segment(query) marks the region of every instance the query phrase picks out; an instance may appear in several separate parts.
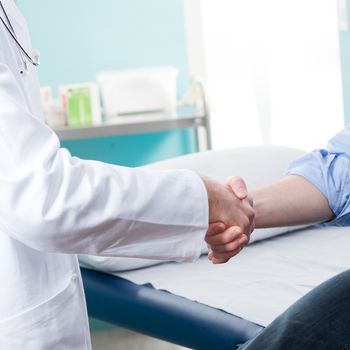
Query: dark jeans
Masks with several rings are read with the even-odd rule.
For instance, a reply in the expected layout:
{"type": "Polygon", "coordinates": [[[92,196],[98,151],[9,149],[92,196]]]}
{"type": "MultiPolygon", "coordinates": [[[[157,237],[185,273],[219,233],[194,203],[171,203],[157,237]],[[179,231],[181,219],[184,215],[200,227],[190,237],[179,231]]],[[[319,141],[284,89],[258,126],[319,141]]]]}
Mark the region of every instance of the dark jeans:
{"type": "Polygon", "coordinates": [[[330,279],[314,289],[296,302],[253,339],[239,348],[241,350],[333,350],[350,350],[350,269],[330,279]]]}

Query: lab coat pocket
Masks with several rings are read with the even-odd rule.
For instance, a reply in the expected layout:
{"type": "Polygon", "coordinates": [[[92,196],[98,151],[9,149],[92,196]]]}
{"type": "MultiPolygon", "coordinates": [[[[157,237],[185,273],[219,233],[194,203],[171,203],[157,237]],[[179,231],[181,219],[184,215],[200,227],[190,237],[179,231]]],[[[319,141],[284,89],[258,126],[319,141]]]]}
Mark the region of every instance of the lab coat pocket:
{"type": "Polygon", "coordinates": [[[77,309],[81,308],[81,303],[79,299],[78,285],[79,281],[78,276],[72,275],[63,288],[54,295],[45,301],[37,305],[28,308],[22,312],[10,318],[0,321],[0,349],[22,350],[61,349],[80,349],[79,345],[85,343],[84,334],[83,330],[76,329],[76,325],[81,325],[81,320],[76,318],[80,318],[82,313],[77,309]]]}

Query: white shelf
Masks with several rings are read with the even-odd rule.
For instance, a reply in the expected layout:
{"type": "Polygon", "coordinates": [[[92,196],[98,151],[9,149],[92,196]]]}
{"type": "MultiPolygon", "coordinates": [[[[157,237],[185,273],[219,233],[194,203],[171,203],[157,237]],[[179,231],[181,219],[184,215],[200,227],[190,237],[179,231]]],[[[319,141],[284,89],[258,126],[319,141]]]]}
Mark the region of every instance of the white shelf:
{"type": "Polygon", "coordinates": [[[84,127],[57,127],[53,129],[61,140],[70,140],[90,138],[104,137],[118,135],[137,134],[162,131],[189,128],[197,128],[201,126],[206,126],[206,116],[188,116],[184,117],[180,116],[166,116],[163,114],[154,114],[150,115],[123,116],[115,118],[111,121],[98,126],[84,127]]]}

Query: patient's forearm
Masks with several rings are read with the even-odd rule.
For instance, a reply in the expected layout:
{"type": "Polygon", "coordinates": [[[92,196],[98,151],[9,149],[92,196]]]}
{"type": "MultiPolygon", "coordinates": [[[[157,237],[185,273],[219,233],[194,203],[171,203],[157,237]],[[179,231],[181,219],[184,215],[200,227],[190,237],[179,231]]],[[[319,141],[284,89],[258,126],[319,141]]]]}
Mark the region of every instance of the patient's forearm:
{"type": "Polygon", "coordinates": [[[329,207],[327,200],[319,190],[307,180],[300,176],[290,175],[270,185],[256,190],[252,192],[256,214],[255,218],[256,228],[284,226],[290,226],[303,224],[323,222],[331,220],[334,216],[334,214],[329,207]]]}

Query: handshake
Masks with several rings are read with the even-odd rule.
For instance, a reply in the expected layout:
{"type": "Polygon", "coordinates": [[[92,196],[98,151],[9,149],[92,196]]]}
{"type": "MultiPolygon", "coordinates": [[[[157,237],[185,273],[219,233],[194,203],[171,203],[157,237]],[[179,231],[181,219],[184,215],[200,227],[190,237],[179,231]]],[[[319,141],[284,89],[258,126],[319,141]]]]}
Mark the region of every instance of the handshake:
{"type": "Polygon", "coordinates": [[[240,252],[244,246],[248,244],[250,236],[254,229],[255,225],[255,212],[253,206],[253,200],[248,194],[246,186],[243,180],[238,177],[232,177],[223,185],[208,178],[202,177],[204,183],[208,193],[209,213],[209,227],[205,239],[210,251],[208,257],[214,264],[218,264],[225,263],[240,252]]]}

